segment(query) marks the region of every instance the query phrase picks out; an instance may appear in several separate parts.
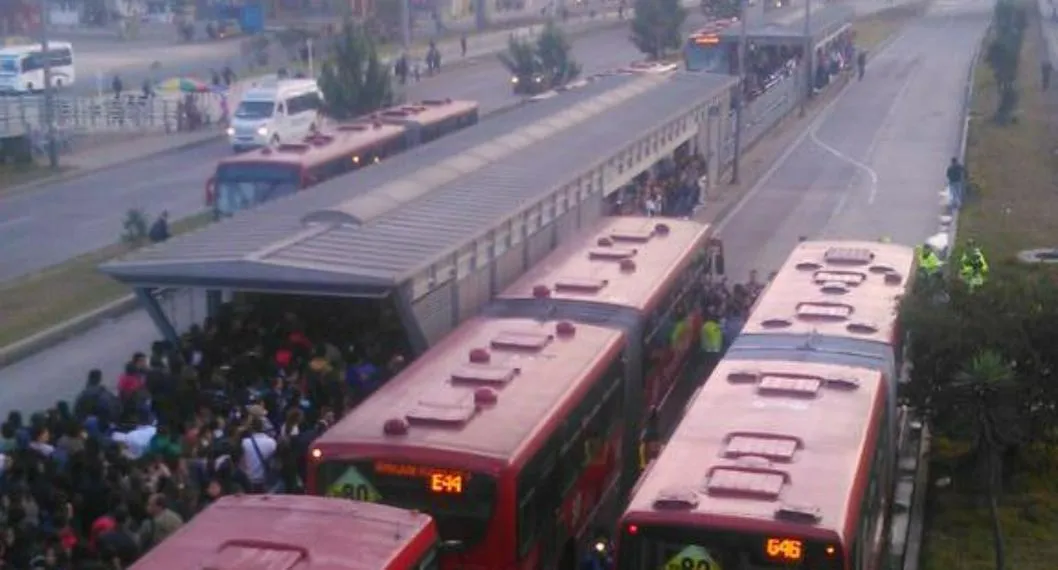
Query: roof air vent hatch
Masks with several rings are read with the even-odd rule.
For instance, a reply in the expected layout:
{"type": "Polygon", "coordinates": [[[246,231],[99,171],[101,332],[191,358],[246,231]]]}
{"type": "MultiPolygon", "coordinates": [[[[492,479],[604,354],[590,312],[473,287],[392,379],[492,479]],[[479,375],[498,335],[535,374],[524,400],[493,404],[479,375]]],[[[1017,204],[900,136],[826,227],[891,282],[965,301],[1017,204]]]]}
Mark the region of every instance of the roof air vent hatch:
{"type": "Polygon", "coordinates": [[[475,348],[470,351],[468,357],[469,362],[475,364],[488,364],[491,360],[491,356],[486,348],[475,348]]]}
{"type": "Polygon", "coordinates": [[[784,504],[775,509],[775,518],[793,522],[799,522],[813,524],[818,523],[822,518],[821,510],[817,507],[813,505],[784,504]]]}
{"type": "Polygon", "coordinates": [[[576,333],[576,326],[572,322],[566,321],[561,321],[556,324],[556,335],[561,338],[566,338],[573,337],[576,333]]]}
{"type": "Polygon", "coordinates": [[[480,408],[483,407],[487,407],[495,405],[498,401],[498,395],[496,391],[489,388],[483,388],[479,388],[474,391],[474,401],[476,406],[480,408]]]}
{"type": "Polygon", "coordinates": [[[404,418],[392,418],[385,421],[383,425],[383,434],[389,436],[402,436],[407,435],[410,425],[404,418]]]}
{"type": "Polygon", "coordinates": [[[677,488],[660,490],[653,502],[653,506],[658,509],[667,510],[690,510],[696,508],[699,503],[698,493],[691,489],[677,488]]]}
{"type": "Polygon", "coordinates": [[[535,298],[546,298],[551,296],[551,290],[545,285],[534,285],[532,291],[532,296],[535,298]]]}

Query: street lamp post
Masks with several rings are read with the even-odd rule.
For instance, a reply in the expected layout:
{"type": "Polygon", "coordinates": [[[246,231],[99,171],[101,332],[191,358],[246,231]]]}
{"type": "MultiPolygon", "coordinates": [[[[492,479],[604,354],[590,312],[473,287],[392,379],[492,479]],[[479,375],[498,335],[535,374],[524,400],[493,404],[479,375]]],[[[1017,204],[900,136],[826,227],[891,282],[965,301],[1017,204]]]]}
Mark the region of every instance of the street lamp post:
{"type": "Polygon", "coordinates": [[[735,119],[734,150],[732,165],[731,184],[739,184],[740,162],[742,150],[741,144],[743,125],[743,114],[745,106],[746,53],[747,49],[747,12],[748,0],[741,0],[740,21],[740,29],[738,49],[738,93],[735,119]]]}
{"type": "Polygon", "coordinates": [[[51,59],[48,41],[48,22],[49,18],[47,0],[39,0],[40,18],[40,33],[41,55],[43,59],[44,93],[44,120],[46,125],[47,149],[49,165],[53,169],[59,166],[54,116],[54,93],[51,68],[51,59]]]}
{"type": "Polygon", "coordinates": [[[411,43],[411,11],[410,0],[400,0],[401,10],[401,22],[402,44],[403,51],[407,56],[411,43]]]}
{"type": "Polygon", "coordinates": [[[802,98],[799,113],[800,117],[805,117],[807,103],[813,92],[812,84],[813,82],[813,65],[814,49],[811,31],[811,0],[804,0],[804,24],[803,28],[804,44],[804,53],[802,58],[802,62],[805,68],[805,92],[802,98]]]}

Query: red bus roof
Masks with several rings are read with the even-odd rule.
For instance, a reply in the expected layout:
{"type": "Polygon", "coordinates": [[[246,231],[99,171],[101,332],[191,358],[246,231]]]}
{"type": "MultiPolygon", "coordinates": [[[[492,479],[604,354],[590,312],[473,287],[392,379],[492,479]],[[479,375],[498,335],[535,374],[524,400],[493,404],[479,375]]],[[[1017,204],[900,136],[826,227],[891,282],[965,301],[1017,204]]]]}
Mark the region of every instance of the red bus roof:
{"type": "Polygon", "coordinates": [[[267,147],[224,158],[219,161],[218,168],[227,164],[260,163],[265,162],[295,165],[308,167],[327,162],[360,151],[369,149],[375,145],[404,136],[407,127],[378,121],[360,121],[339,125],[325,132],[311,135],[296,143],[284,143],[275,148],[267,147]]]}
{"type": "Polygon", "coordinates": [[[711,234],[709,226],[691,221],[636,217],[604,217],[594,229],[569,240],[547,256],[498,296],[502,299],[544,297],[601,302],[646,311],[656,305],[669,282],[681,273],[694,257],[703,251],[711,234]]]}
{"type": "Polygon", "coordinates": [[[903,246],[870,242],[836,242],[818,241],[799,244],[759,299],[742,331],[746,333],[790,333],[848,337],[890,343],[896,333],[898,304],[908,290],[916,272],[916,257],[913,249],[903,246]]]}
{"type": "Polygon", "coordinates": [[[438,100],[428,100],[396,106],[380,110],[366,117],[367,120],[378,120],[386,122],[393,122],[398,124],[415,123],[422,125],[431,125],[450,118],[476,111],[479,106],[476,101],[464,100],[442,99],[438,100]]]}
{"type": "Polygon", "coordinates": [[[534,436],[562,422],[600,374],[606,373],[605,364],[614,360],[624,344],[622,332],[598,326],[516,319],[494,319],[479,317],[466,322],[372,395],[314,442],[313,448],[321,453],[322,459],[360,457],[365,453],[398,450],[430,450],[442,452],[431,460],[465,461],[461,466],[483,472],[492,472],[510,464],[517,464],[533,451],[534,436]],[[408,428],[404,434],[386,434],[395,421],[408,428]]]}
{"type": "Polygon", "coordinates": [[[398,556],[410,546],[424,553],[436,543],[436,528],[431,518],[424,514],[381,505],[308,496],[282,495],[244,495],[223,497],[184,525],[180,530],[152,549],[132,566],[132,570],[202,570],[222,568],[226,570],[254,569],[285,570],[399,570],[393,564],[398,556]]]}
{"type": "Polygon", "coordinates": [[[886,408],[887,387],[880,372],[842,366],[768,361],[754,362],[722,360],[692,403],[668,443],[638,484],[624,516],[624,523],[704,525],[784,536],[797,535],[824,540],[844,538],[858,516],[864,481],[868,481],[878,429],[885,429],[880,419],[886,408]],[[785,516],[789,507],[808,510],[819,516],[811,525],[785,516]]]}

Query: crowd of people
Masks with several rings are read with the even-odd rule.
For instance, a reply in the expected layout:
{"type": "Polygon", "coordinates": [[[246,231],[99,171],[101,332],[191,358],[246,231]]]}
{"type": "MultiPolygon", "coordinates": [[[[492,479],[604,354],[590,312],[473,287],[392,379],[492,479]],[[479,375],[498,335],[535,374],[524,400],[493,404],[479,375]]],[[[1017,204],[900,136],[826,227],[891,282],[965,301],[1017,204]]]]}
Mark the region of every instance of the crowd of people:
{"type": "MultiPolygon", "coordinates": [[[[50,409],[27,416],[12,411],[0,427],[0,568],[61,570],[122,569],[177,530],[200,510],[223,495],[264,492],[304,492],[307,454],[311,441],[405,366],[408,352],[397,314],[380,303],[245,296],[222,306],[217,314],[190,328],[175,346],[162,340],[129,358],[114,390],[109,389],[100,370],[89,371],[85,386],[73,402],[59,401],[50,409]]],[[[699,199],[698,180],[705,162],[689,154],[661,166],[637,188],[629,213],[688,216],[699,199]]],[[[704,320],[702,351],[713,351],[719,329],[721,350],[736,336],[762,287],[754,272],[748,282],[730,286],[722,276],[703,282],[697,298],[704,320]]]]}
{"type": "Polygon", "coordinates": [[[86,386],[73,402],[59,402],[51,409],[27,417],[12,411],[0,429],[0,568],[64,570],[119,569],[129,566],[140,554],[166,538],[202,508],[223,495],[251,492],[301,492],[306,474],[305,458],[310,441],[400,369],[405,359],[401,344],[394,315],[357,306],[335,311],[335,303],[304,302],[297,312],[259,302],[253,311],[227,304],[216,317],[186,332],[178,346],[156,341],[148,354],[136,353],[128,361],[114,391],[105,387],[100,370],[89,371],[86,386]],[[347,332],[371,330],[370,336],[347,332]]]}
{"type": "Polygon", "coordinates": [[[637,215],[679,217],[690,217],[702,201],[708,186],[706,163],[702,156],[695,154],[686,154],[659,162],[655,168],[638,176],[633,182],[614,194],[609,208],[611,215],[637,215]]]}

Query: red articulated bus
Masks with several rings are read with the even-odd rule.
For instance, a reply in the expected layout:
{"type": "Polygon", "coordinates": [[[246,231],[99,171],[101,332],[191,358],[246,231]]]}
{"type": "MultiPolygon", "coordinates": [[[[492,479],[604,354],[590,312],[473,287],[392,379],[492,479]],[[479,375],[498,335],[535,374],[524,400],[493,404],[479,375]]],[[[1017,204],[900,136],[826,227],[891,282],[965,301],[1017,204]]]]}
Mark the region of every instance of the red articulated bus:
{"type": "Polygon", "coordinates": [[[728,360],[788,360],[862,367],[878,371],[886,378],[889,385],[889,418],[892,452],[897,444],[898,420],[898,383],[903,378],[904,334],[899,325],[900,300],[910,292],[917,270],[917,259],[913,248],[891,244],[851,241],[816,241],[799,244],[758,300],[739,336],[725,355],[728,360]]]}
{"type": "Polygon", "coordinates": [[[223,497],[188,522],[180,529],[133,564],[130,570],[195,570],[248,568],[263,569],[334,570],[436,570],[438,566],[438,538],[435,524],[428,515],[386,506],[315,497],[286,495],[244,495],[223,497]]]}
{"type": "Polygon", "coordinates": [[[805,568],[816,570],[880,570],[888,553],[886,538],[891,488],[885,478],[895,457],[887,453],[887,380],[881,372],[858,367],[767,360],[755,362],[724,359],[691,403],[671,439],[641,478],[619,524],[617,570],[755,570],[805,568]]]}
{"type": "Polygon", "coordinates": [[[705,278],[711,271],[717,246],[709,226],[692,221],[634,217],[605,217],[593,229],[566,241],[497,297],[488,310],[491,315],[562,319],[611,327],[624,332],[630,343],[624,354],[624,374],[627,379],[624,418],[631,430],[623,455],[629,459],[623,482],[622,496],[626,496],[636,476],[635,449],[641,424],[655,407],[662,425],[673,423],[690,395],[707,371],[700,366],[698,340],[702,322],[699,299],[705,278]]]}
{"type": "Polygon", "coordinates": [[[459,545],[458,552],[442,555],[442,568],[464,570],[574,570],[578,563],[576,538],[586,533],[603,498],[618,478],[624,388],[621,356],[627,341],[620,330],[565,321],[476,317],[464,323],[318,438],[310,451],[309,490],[314,494],[373,501],[428,513],[434,518],[445,546],[459,545]]]}
{"type": "Polygon", "coordinates": [[[325,133],[315,133],[296,143],[285,143],[225,158],[219,161],[214,175],[206,183],[206,202],[213,210],[216,217],[226,217],[266,202],[313,186],[402,152],[408,148],[427,143],[448,134],[476,124],[478,120],[478,103],[471,101],[432,100],[383,110],[348,124],[340,125],[325,133]]]}

